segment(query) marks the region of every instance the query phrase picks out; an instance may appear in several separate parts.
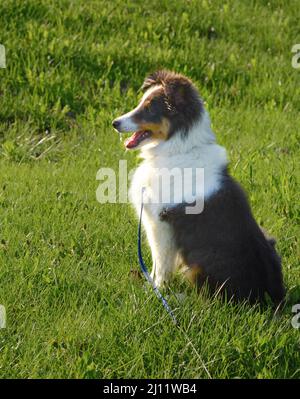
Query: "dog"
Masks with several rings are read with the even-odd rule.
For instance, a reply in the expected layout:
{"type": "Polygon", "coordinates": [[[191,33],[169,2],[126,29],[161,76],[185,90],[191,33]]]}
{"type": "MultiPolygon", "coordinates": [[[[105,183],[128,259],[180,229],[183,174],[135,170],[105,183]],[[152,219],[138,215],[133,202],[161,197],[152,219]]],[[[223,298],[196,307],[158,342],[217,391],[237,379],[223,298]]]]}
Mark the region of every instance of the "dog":
{"type": "MultiPolygon", "coordinates": [[[[199,93],[192,81],[183,75],[166,70],[160,70],[146,77],[142,86],[143,96],[136,108],[114,120],[112,125],[119,133],[134,132],[125,142],[126,149],[131,150],[139,149],[143,161],[134,173],[129,193],[130,199],[139,215],[141,210],[142,192],[144,188],[148,199],[144,205],[143,224],[151,251],[153,262],[151,276],[156,286],[161,287],[168,283],[173,273],[183,265],[189,279],[200,289],[205,284],[211,293],[220,293],[227,298],[234,301],[248,301],[252,304],[257,303],[265,303],[268,296],[276,307],[283,302],[285,295],[280,257],[275,250],[275,241],[267,236],[258,225],[253,216],[246,196],[242,188],[229,174],[226,150],[216,143],[216,138],[211,128],[210,119],[199,93]],[[169,181],[169,189],[173,190],[173,199],[166,203],[156,198],[154,182],[158,170],[173,170],[182,171],[187,168],[193,171],[200,168],[204,170],[203,184],[191,194],[179,201],[174,200],[178,189],[173,181],[169,181]],[[197,213],[186,213],[187,205],[196,204],[197,199],[203,201],[203,209],[197,213]]],[[[192,184],[190,178],[188,185],[192,184]]]]}

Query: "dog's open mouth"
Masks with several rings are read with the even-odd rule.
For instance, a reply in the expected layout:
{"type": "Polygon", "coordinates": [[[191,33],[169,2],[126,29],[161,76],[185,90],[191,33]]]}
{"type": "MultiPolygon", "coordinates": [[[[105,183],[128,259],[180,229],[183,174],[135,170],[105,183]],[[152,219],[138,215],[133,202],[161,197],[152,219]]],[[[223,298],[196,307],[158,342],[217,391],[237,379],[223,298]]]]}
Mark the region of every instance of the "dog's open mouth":
{"type": "Polygon", "coordinates": [[[125,140],[124,144],[127,149],[132,149],[136,147],[143,141],[151,136],[152,132],[149,130],[142,130],[135,132],[134,134],[127,139],[125,140]]]}

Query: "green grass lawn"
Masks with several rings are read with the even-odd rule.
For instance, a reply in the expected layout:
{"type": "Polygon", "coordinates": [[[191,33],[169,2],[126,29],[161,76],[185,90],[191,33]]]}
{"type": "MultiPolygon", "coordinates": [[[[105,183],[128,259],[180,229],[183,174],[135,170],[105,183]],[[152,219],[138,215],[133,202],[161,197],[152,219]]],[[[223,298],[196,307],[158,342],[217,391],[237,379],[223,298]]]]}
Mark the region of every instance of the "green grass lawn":
{"type": "MultiPolygon", "coordinates": [[[[1,0],[0,5],[0,42],[6,46],[6,69],[0,69],[0,303],[6,307],[8,328],[0,330],[0,378],[300,378],[300,330],[292,327],[292,305],[300,302],[299,227],[299,182],[300,70],[291,67],[292,45],[299,42],[299,1],[214,1],[210,0],[172,1],[161,0],[141,1],[1,0]],[[185,74],[194,80],[206,102],[219,143],[227,147],[231,172],[247,190],[256,220],[277,238],[277,247],[282,257],[285,282],[288,290],[288,301],[283,311],[275,315],[273,310],[225,303],[196,294],[188,284],[176,278],[172,286],[173,291],[183,291],[188,295],[182,304],[171,295],[170,302],[187,336],[175,329],[158,299],[130,276],[130,269],[138,269],[136,241],[137,220],[129,204],[99,204],[96,199],[96,173],[100,167],[118,168],[119,159],[127,159],[129,169],[138,164],[137,153],[126,153],[111,125],[112,119],[133,108],[139,97],[138,90],[146,74],[160,67],[168,68],[185,74]]],[[[150,253],[146,245],[144,251],[147,264],[151,264],[150,253]]]]}

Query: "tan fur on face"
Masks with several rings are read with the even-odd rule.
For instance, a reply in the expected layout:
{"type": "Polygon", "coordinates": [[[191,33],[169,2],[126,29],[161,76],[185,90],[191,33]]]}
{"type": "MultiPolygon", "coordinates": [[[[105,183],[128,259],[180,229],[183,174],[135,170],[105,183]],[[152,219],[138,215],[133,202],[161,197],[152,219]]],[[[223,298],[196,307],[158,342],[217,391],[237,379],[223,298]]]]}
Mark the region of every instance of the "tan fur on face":
{"type": "Polygon", "coordinates": [[[161,122],[162,123],[140,123],[139,126],[140,130],[150,130],[152,133],[151,138],[157,139],[160,140],[167,140],[169,135],[170,126],[170,122],[167,118],[163,118],[161,122]]]}

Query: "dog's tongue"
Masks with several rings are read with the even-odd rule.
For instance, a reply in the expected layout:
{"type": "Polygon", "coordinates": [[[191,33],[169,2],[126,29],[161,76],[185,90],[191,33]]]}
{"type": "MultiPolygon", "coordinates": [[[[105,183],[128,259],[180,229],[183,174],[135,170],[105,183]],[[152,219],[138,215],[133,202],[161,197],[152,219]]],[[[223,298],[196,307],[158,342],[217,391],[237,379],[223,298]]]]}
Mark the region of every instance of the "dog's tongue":
{"type": "Polygon", "coordinates": [[[128,149],[134,148],[134,147],[138,146],[139,143],[150,136],[151,132],[143,130],[136,132],[124,142],[125,147],[128,149]]]}

